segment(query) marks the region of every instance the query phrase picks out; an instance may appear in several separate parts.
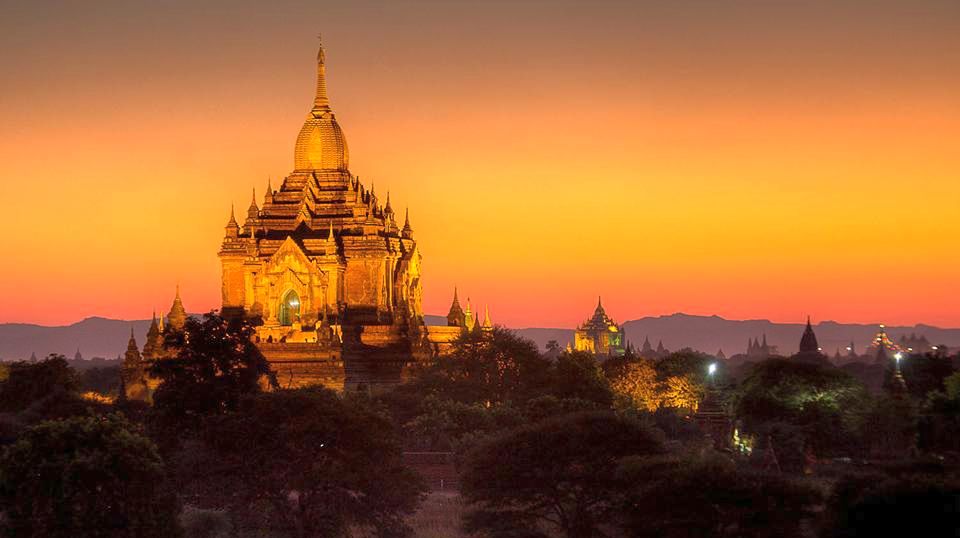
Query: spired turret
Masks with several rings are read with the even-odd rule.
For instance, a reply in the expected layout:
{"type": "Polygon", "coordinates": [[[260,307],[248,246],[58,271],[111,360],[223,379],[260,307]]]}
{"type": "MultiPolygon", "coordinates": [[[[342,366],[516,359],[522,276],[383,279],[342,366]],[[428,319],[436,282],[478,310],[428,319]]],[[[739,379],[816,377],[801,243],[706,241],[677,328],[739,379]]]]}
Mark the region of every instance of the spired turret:
{"type": "Polygon", "coordinates": [[[455,286],[452,303],[447,316],[447,322],[448,326],[461,327],[465,327],[465,314],[459,302],[457,289],[455,286]]]}
{"type": "Polygon", "coordinates": [[[467,306],[464,315],[464,326],[468,332],[473,331],[476,321],[471,309],[471,305],[468,297],[467,306]]]}
{"type": "Polygon", "coordinates": [[[799,354],[804,355],[820,355],[821,353],[817,339],[812,327],[810,318],[808,315],[806,326],[799,345],[799,354]]]}
{"type": "Polygon", "coordinates": [[[155,310],[148,330],[145,343],[143,348],[142,357],[145,362],[149,362],[161,358],[163,347],[163,337],[155,310]]]}
{"type": "Polygon", "coordinates": [[[121,383],[126,399],[145,401],[149,401],[149,391],[147,386],[145,365],[137,345],[132,326],[130,336],[121,368],[121,383]]]}
{"type": "Polygon", "coordinates": [[[172,330],[181,331],[184,327],[188,316],[181,300],[180,294],[179,283],[176,287],[175,297],[170,310],[167,316],[167,321],[168,325],[172,330]]]}

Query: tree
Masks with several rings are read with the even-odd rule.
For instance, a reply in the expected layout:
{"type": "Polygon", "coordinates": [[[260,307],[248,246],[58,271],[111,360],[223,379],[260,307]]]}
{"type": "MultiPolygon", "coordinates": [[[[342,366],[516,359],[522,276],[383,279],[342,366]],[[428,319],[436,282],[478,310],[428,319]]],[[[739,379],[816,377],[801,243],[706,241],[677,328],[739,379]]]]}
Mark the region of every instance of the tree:
{"type": "Polygon", "coordinates": [[[708,365],[716,361],[710,355],[686,349],[671,354],[655,362],[658,379],[662,382],[661,389],[661,406],[696,411],[698,406],[704,395],[708,365]]]}
{"type": "Polygon", "coordinates": [[[484,440],[467,455],[461,479],[461,491],[469,505],[470,510],[465,519],[465,527],[472,532],[483,532],[492,537],[541,537],[549,535],[541,529],[554,529],[568,537],[582,538],[600,535],[610,516],[622,502],[621,495],[623,489],[616,479],[618,464],[626,456],[641,454],[657,454],[662,452],[662,434],[657,430],[636,420],[606,411],[571,414],[524,426],[484,440]]]}
{"type": "MultiPolygon", "coordinates": [[[[942,389],[946,379],[954,373],[954,368],[950,360],[943,356],[932,353],[926,354],[913,354],[901,360],[900,368],[910,395],[920,399],[925,398],[929,392],[942,389]]],[[[893,374],[893,365],[892,363],[885,373],[887,385],[893,374]]]]}
{"type": "Polygon", "coordinates": [[[650,361],[642,359],[624,365],[618,371],[616,375],[611,381],[611,388],[614,393],[617,406],[621,408],[633,408],[653,412],[659,407],[661,398],[656,371],[650,361]]]}
{"type": "Polygon", "coordinates": [[[182,452],[178,467],[184,479],[183,489],[196,498],[200,508],[228,509],[237,525],[244,528],[279,531],[295,537],[320,536],[343,536],[349,525],[372,528],[379,536],[402,536],[408,532],[402,518],[416,507],[423,489],[418,477],[402,464],[399,442],[387,419],[359,395],[343,401],[334,391],[318,388],[264,393],[243,397],[237,411],[209,417],[204,422],[198,444],[182,452]]]}
{"type": "Polygon", "coordinates": [[[26,431],[16,443],[6,449],[0,459],[0,498],[5,510],[3,529],[7,536],[26,537],[173,537],[179,534],[176,519],[178,508],[175,495],[165,486],[163,463],[154,444],[118,414],[101,417],[84,417],[45,422],[26,431]]]}
{"type": "Polygon", "coordinates": [[[789,424],[800,428],[804,432],[802,444],[807,443],[818,454],[842,453],[859,447],[860,424],[869,407],[870,400],[864,387],[850,375],[836,368],[782,359],[772,359],[756,364],[740,386],[734,399],[737,417],[743,421],[743,430],[750,433],[762,433],[767,424],[789,424]]]}
{"type": "Polygon", "coordinates": [[[154,395],[154,420],[156,426],[169,435],[175,432],[190,432],[195,430],[203,416],[220,414],[235,410],[243,396],[259,392],[262,379],[271,377],[269,364],[251,339],[254,329],[247,321],[227,320],[212,312],[199,319],[191,317],[186,322],[182,332],[172,331],[166,335],[166,348],[177,350],[175,356],[155,361],[150,368],[151,375],[162,380],[154,395]]]}
{"type": "Polygon", "coordinates": [[[477,403],[469,404],[447,400],[442,400],[429,396],[424,399],[422,413],[404,425],[404,430],[409,444],[418,448],[433,450],[452,450],[458,448],[459,441],[466,436],[472,437],[487,434],[499,429],[516,426],[521,422],[520,414],[509,406],[486,407],[477,403]]]}
{"type": "Polygon", "coordinates": [[[765,537],[800,536],[804,518],[809,518],[822,497],[817,489],[787,478],[737,468],[732,462],[715,456],[689,460],[672,457],[661,458],[630,457],[621,467],[619,479],[629,491],[620,516],[621,524],[629,536],[642,537],[684,538],[688,536],[741,537],[765,537]]]}
{"type": "Polygon", "coordinates": [[[559,355],[553,365],[553,370],[551,394],[561,399],[577,399],[595,402],[603,406],[610,406],[614,398],[610,386],[593,354],[584,352],[570,352],[559,355]]]}
{"type": "Polygon", "coordinates": [[[117,395],[120,383],[121,368],[118,364],[117,366],[97,367],[90,368],[79,373],[78,378],[78,387],[81,392],[94,392],[103,395],[117,395]]]}
{"type": "Polygon", "coordinates": [[[909,474],[901,476],[868,475],[846,477],[837,483],[827,504],[826,522],[822,534],[823,538],[850,538],[868,536],[908,536],[920,533],[926,536],[955,536],[960,525],[960,484],[956,481],[927,475],[909,474]]]}
{"type": "Polygon", "coordinates": [[[77,381],[75,373],[62,355],[51,354],[47,359],[36,363],[21,361],[15,362],[10,365],[8,378],[0,385],[0,411],[21,411],[37,401],[58,392],[72,392],[77,390],[77,381]]]}
{"type": "Polygon", "coordinates": [[[550,364],[539,352],[535,343],[520,337],[508,330],[496,326],[492,332],[483,334],[466,334],[455,343],[449,355],[437,359],[414,383],[415,390],[421,393],[432,393],[443,399],[486,405],[523,402],[546,393],[550,380],[550,364]]]}
{"type": "Polygon", "coordinates": [[[675,375],[669,377],[663,382],[660,400],[664,407],[688,410],[695,412],[704,396],[704,385],[693,380],[693,376],[689,375],[675,375]]]}

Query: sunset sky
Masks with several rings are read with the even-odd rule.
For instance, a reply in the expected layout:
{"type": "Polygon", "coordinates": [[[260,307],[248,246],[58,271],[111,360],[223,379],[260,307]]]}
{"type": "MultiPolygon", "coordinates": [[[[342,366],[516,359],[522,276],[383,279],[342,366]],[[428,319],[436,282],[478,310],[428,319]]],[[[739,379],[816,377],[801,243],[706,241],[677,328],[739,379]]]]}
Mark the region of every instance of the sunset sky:
{"type": "Polygon", "coordinates": [[[960,326],[960,3],[955,1],[693,2],[246,2],[234,1],[5,2],[0,11],[0,179],[4,217],[0,291],[0,322],[68,323],[93,315],[129,319],[168,309],[178,281],[188,310],[198,312],[220,307],[219,248],[232,201],[242,216],[255,186],[260,200],[269,176],[276,186],[293,168],[293,142],[313,99],[317,34],[323,33],[331,104],[350,144],[350,170],[381,195],[389,189],[394,209],[407,207],[424,259],[424,311],[445,315],[454,285],[477,306],[489,305],[494,322],[514,326],[572,326],[591,314],[598,294],[617,321],[675,312],[790,321],[804,319],[960,326]]]}

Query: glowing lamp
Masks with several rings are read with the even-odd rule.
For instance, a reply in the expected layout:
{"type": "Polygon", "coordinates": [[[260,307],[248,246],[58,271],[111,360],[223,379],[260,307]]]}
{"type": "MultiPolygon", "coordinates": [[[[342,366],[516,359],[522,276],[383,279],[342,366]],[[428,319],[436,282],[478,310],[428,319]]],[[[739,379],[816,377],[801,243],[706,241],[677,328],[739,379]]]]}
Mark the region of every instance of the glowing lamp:
{"type": "Polygon", "coordinates": [[[710,363],[708,366],[708,374],[711,375],[715,374],[717,367],[716,363],[710,363]]]}

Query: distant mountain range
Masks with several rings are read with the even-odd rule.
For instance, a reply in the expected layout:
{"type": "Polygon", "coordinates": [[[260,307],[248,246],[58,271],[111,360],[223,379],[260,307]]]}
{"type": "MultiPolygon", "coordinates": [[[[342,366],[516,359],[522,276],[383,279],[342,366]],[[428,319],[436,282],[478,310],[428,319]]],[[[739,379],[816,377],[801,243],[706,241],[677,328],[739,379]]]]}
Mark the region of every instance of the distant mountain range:
{"type": "MultiPolygon", "coordinates": [[[[745,351],[748,339],[766,336],[768,344],[777,346],[781,354],[787,355],[796,353],[804,324],[775,323],[765,320],[729,320],[715,316],[698,316],[679,313],[665,316],[647,317],[625,322],[623,326],[628,339],[639,349],[646,337],[655,348],[661,340],[666,348],[672,350],[688,347],[713,354],[721,348],[728,357],[745,351]]],[[[98,317],[92,317],[67,326],[52,327],[16,323],[0,324],[0,360],[28,359],[33,354],[40,359],[51,353],[61,353],[72,359],[78,350],[84,358],[100,357],[113,358],[125,351],[132,327],[138,344],[142,347],[150,320],[115,320],[98,317]]],[[[857,351],[862,353],[878,330],[878,326],[869,324],[847,324],[826,321],[813,325],[823,352],[831,356],[838,347],[843,354],[852,341],[857,351]]],[[[887,327],[887,334],[895,341],[905,334],[924,335],[933,345],[945,345],[955,349],[960,347],[960,329],[947,329],[924,325],[887,327]]],[[[562,347],[573,340],[574,329],[554,328],[524,328],[515,330],[521,335],[534,341],[543,349],[549,340],[556,340],[562,347]]],[[[445,325],[445,317],[429,315],[425,319],[429,325],[445,325]]]]}

